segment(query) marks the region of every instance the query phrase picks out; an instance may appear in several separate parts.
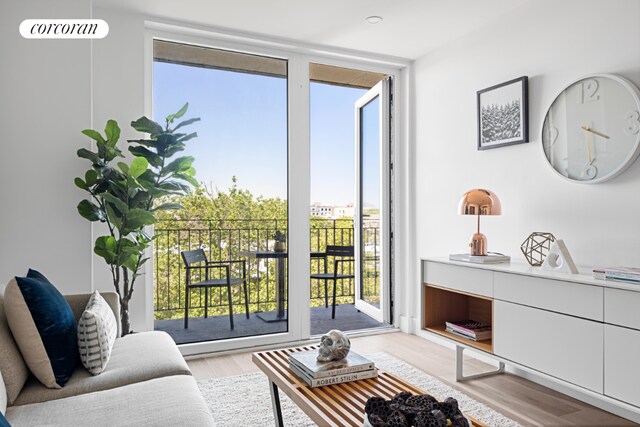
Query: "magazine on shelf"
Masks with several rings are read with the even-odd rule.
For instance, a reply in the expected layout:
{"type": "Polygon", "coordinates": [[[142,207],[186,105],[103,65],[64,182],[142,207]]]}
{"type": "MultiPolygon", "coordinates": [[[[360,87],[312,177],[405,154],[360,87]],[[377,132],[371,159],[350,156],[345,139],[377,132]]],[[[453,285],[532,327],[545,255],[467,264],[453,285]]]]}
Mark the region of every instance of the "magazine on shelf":
{"type": "Polygon", "coordinates": [[[445,322],[446,330],[476,341],[480,341],[490,339],[492,334],[491,329],[491,325],[489,324],[472,320],[463,320],[465,321],[445,322]]]}
{"type": "Polygon", "coordinates": [[[304,351],[291,353],[289,357],[290,364],[294,365],[307,374],[309,377],[317,379],[358,372],[374,369],[375,365],[372,361],[352,351],[349,352],[346,358],[339,360],[327,362],[321,362],[317,361],[318,349],[304,351]]]}
{"type": "Polygon", "coordinates": [[[626,267],[606,267],[602,268],[593,268],[593,277],[597,279],[605,280],[627,279],[631,279],[631,281],[636,281],[640,282],[640,268],[626,267]]]}
{"type": "Polygon", "coordinates": [[[374,378],[378,376],[377,369],[370,369],[365,371],[355,372],[320,378],[313,378],[308,373],[301,371],[297,364],[290,363],[290,369],[310,387],[317,387],[348,382],[366,379],[374,378]]]}
{"type": "Polygon", "coordinates": [[[489,254],[482,256],[473,255],[467,254],[449,254],[449,260],[475,263],[484,264],[499,263],[503,263],[510,262],[510,256],[507,255],[489,254]]]}

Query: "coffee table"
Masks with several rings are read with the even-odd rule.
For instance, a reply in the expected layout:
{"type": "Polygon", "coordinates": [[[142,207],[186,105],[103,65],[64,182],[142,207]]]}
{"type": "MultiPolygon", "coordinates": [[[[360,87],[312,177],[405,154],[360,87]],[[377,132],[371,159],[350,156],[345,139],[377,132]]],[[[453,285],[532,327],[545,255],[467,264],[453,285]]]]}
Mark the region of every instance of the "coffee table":
{"type": "MultiPolygon", "coordinates": [[[[414,394],[424,394],[424,391],[393,375],[379,369],[377,378],[313,388],[309,387],[289,369],[288,355],[293,352],[313,349],[317,346],[310,346],[253,353],[252,361],[268,376],[276,427],[284,427],[279,397],[279,390],[283,392],[317,424],[323,427],[362,427],[364,423],[364,409],[367,399],[374,395],[388,399],[402,391],[408,391],[414,394]]],[[[486,425],[470,417],[473,427],[487,427],[486,425]]]]}

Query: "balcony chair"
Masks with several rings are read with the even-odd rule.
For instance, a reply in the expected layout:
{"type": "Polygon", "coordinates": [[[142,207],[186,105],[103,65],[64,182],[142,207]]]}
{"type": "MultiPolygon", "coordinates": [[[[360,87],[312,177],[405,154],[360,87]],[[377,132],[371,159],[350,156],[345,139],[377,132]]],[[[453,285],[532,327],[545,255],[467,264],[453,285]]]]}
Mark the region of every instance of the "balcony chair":
{"type": "MultiPolygon", "coordinates": [[[[343,264],[341,271],[339,268],[339,264],[354,263],[354,246],[345,246],[327,245],[324,257],[324,273],[312,273],[310,276],[311,279],[323,280],[325,289],[325,307],[328,307],[328,281],[333,281],[332,317],[332,319],[335,319],[336,296],[336,285],[338,280],[353,279],[355,278],[355,274],[345,274],[345,268],[343,264]],[[332,272],[327,271],[327,257],[334,257],[334,267],[332,272]]],[[[353,267],[349,270],[353,272],[353,267]]]]}
{"type": "Polygon", "coordinates": [[[208,318],[209,288],[218,287],[226,287],[227,291],[230,321],[230,329],[234,329],[231,287],[242,283],[244,288],[245,308],[247,320],[249,319],[248,296],[246,278],[246,260],[233,260],[209,262],[203,249],[182,251],[181,255],[186,267],[185,313],[184,328],[188,329],[189,311],[189,291],[193,288],[205,288],[205,308],[204,317],[208,318]],[[205,275],[205,280],[191,283],[191,277],[193,269],[204,269],[205,275]],[[240,264],[242,267],[242,277],[232,277],[231,264],[240,264]],[[224,277],[216,278],[211,278],[210,269],[218,269],[224,271],[224,277]]]}

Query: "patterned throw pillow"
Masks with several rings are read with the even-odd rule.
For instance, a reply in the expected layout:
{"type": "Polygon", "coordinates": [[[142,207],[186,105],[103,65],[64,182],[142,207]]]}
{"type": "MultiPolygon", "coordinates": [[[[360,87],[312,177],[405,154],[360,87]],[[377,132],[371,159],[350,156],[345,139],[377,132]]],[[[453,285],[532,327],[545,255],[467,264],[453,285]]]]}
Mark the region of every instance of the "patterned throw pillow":
{"type": "Polygon", "coordinates": [[[63,296],[47,278],[37,271],[29,269],[27,277],[14,277],[6,287],[4,295],[4,308],[9,326],[26,364],[37,379],[49,388],[62,388],[72,375],[77,365],[78,357],[76,321],[71,308],[63,296]]]}
{"type": "Polygon", "coordinates": [[[111,308],[97,290],[91,296],[85,310],[79,320],[77,333],[78,339],[78,346],[82,363],[89,372],[94,375],[100,374],[106,367],[110,357],[112,348],[116,339],[117,333],[117,323],[113,312],[111,308]]]}

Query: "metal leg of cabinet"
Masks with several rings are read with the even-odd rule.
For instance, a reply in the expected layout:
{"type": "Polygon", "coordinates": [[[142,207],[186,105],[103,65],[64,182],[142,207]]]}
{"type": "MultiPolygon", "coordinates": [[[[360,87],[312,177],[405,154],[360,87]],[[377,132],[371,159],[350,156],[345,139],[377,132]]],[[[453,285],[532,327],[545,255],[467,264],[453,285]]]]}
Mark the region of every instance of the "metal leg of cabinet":
{"type": "Polygon", "coordinates": [[[492,371],[475,374],[466,376],[463,374],[463,370],[464,358],[463,354],[465,347],[460,345],[456,345],[456,381],[459,382],[488,376],[498,374],[504,373],[505,369],[504,362],[500,361],[497,369],[492,371]]]}

